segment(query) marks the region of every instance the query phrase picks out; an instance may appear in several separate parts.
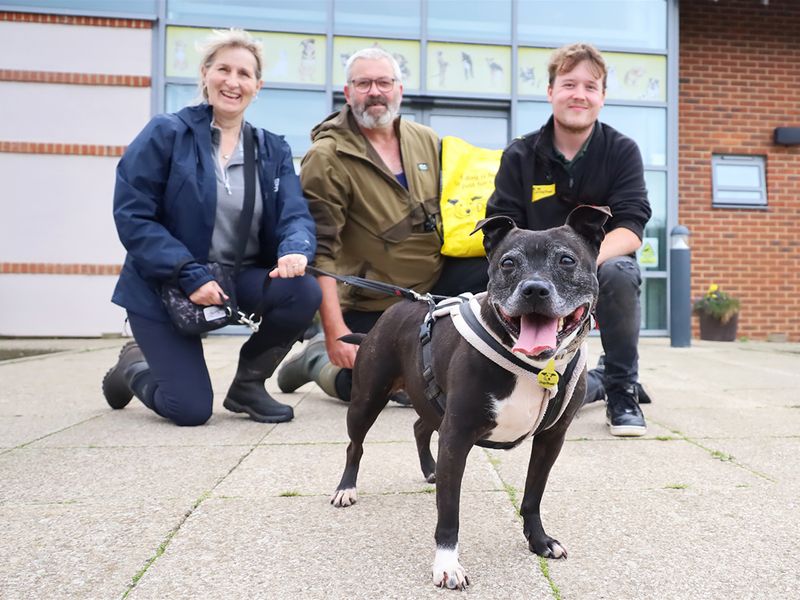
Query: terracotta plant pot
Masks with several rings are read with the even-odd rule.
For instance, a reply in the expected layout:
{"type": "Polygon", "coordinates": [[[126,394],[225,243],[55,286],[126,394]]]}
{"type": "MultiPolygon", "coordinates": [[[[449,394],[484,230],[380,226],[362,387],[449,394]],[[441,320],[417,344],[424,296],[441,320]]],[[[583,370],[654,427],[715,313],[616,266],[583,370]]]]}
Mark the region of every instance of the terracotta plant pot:
{"type": "Polygon", "coordinates": [[[738,313],[733,316],[728,322],[723,324],[717,319],[709,315],[703,313],[699,313],[700,335],[700,340],[715,341],[736,341],[738,325],[738,313]]]}

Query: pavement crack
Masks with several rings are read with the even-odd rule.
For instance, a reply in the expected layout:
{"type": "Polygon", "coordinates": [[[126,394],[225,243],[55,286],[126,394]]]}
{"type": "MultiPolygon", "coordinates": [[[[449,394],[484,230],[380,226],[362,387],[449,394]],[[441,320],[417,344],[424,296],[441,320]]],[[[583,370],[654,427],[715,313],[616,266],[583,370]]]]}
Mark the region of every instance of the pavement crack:
{"type": "MultiPolygon", "coordinates": [[[[500,460],[494,456],[486,449],[482,449],[484,454],[501,484],[512,505],[515,509],[515,513],[518,520],[522,521],[518,493],[516,488],[504,480],[499,470],[500,460]]],[[[549,586],[555,600],[561,600],[561,595],[560,590],[550,574],[549,569],[548,559],[538,556],[539,569],[549,586]]]]}
{"type": "Polygon", "coordinates": [[[189,518],[202,503],[210,497],[214,490],[234,472],[254,451],[263,440],[270,433],[271,429],[263,435],[256,444],[252,445],[227,472],[220,477],[209,490],[205,491],[192,505],[184,514],[177,524],[168,533],[156,550],[153,556],[148,559],[142,567],[132,578],[131,582],[123,594],[120,600],[125,600],[128,596],[136,587],[141,579],[149,569],[165,552],[171,542],[189,518]]]}
{"type": "MultiPolygon", "coordinates": [[[[766,474],[756,470],[743,463],[739,462],[735,457],[721,450],[715,449],[700,443],[697,438],[690,437],[678,430],[676,430],[664,423],[653,420],[653,422],[660,426],[670,430],[677,440],[682,440],[703,450],[716,460],[727,463],[744,470],[751,474],[768,481],[772,483],[778,483],[776,479],[766,474]]],[[[698,438],[708,442],[716,438],[698,438]]]]}
{"type": "Polygon", "coordinates": [[[53,431],[34,439],[10,448],[5,449],[0,451],[0,456],[7,453],[24,448],[34,443],[58,434],[65,431],[104,416],[104,412],[66,426],[60,429],[53,431]]]}

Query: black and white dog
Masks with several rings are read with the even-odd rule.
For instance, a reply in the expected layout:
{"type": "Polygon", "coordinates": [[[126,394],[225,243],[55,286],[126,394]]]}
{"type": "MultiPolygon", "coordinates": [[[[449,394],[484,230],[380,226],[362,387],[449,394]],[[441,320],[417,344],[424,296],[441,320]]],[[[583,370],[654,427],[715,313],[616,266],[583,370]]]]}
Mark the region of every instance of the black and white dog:
{"type": "Polygon", "coordinates": [[[564,226],[544,231],[521,230],[508,217],[495,217],[479,222],[489,263],[489,282],[487,292],[430,313],[426,303],[404,301],[387,310],[360,346],[355,364],[353,392],[346,420],[350,441],[344,473],[330,503],[341,508],[357,502],[356,480],[366,434],[394,391],[405,389],[420,417],[414,427],[420,463],[425,480],[436,482],[438,518],[435,534],[436,552],[433,567],[433,583],[438,586],[463,589],[470,583],[458,557],[460,487],[468,454],[474,445],[508,449],[535,435],[521,510],[530,550],[543,557],[564,558],[567,554],[561,543],[545,534],[540,517],[540,504],[551,467],[559,454],[569,425],[584,400],[586,353],[585,338],[591,327],[591,315],[597,299],[596,259],[609,213],[605,207],[580,206],[573,211],[564,226]],[[439,430],[437,462],[430,452],[432,431],[439,430]]]}

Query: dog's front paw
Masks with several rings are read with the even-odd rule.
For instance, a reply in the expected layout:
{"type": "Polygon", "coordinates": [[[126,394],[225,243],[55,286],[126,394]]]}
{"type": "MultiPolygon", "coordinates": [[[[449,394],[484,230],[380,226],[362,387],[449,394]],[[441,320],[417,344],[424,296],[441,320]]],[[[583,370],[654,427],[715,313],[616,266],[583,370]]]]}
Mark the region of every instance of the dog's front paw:
{"type": "Polygon", "coordinates": [[[356,488],[346,488],[344,489],[337,489],[331,498],[330,503],[336,507],[348,507],[357,502],[357,493],[356,488]]]}
{"type": "Polygon", "coordinates": [[[545,558],[560,559],[567,559],[567,551],[558,541],[545,535],[544,538],[539,540],[529,539],[529,549],[536,554],[545,558]]]}
{"type": "Polygon", "coordinates": [[[465,571],[458,561],[458,548],[454,548],[438,547],[436,553],[432,571],[434,585],[451,589],[455,589],[464,590],[470,583],[465,571]]]}

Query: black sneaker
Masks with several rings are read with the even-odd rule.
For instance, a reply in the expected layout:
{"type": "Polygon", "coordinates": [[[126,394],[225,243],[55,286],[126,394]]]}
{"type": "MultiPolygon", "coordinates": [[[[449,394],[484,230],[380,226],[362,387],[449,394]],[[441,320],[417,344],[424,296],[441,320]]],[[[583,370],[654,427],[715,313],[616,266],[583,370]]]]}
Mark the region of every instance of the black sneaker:
{"type": "Polygon", "coordinates": [[[607,422],[611,435],[623,437],[637,437],[645,435],[647,430],[644,417],[637,400],[637,390],[635,384],[625,388],[618,388],[607,392],[607,406],[606,410],[607,422]]]}

